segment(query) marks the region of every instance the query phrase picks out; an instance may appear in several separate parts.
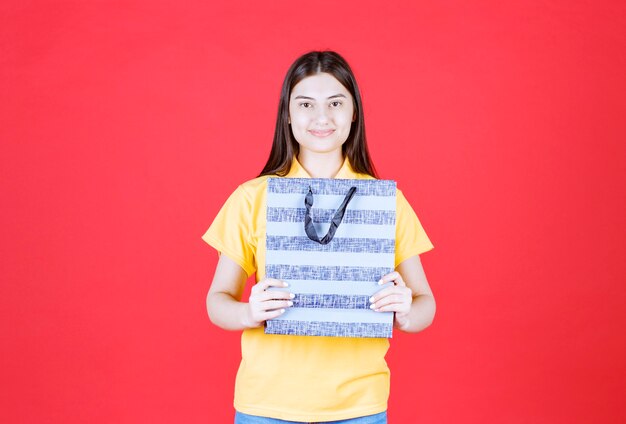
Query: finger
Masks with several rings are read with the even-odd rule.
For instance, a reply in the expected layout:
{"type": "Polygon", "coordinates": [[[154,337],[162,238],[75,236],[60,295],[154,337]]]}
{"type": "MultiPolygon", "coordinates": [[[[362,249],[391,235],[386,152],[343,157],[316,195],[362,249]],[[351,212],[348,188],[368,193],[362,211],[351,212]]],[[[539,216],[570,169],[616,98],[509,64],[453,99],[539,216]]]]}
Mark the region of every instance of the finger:
{"type": "Polygon", "coordinates": [[[268,291],[261,292],[254,295],[254,300],[262,302],[269,300],[279,300],[284,299],[289,300],[294,298],[295,296],[294,294],[286,291],[278,290],[266,290],[268,291]]]}
{"type": "Polygon", "coordinates": [[[259,314],[259,321],[266,321],[277,317],[281,315],[285,312],[285,309],[279,309],[277,310],[268,312],[264,312],[259,314]]]}
{"type": "Polygon", "coordinates": [[[398,294],[394,294],[385,297],[371,304],[370,307],[372,309],[380,309],[385,306],[396,303],[401,304],[410,304],[409,298],[405,295],[398,294]]]}
{"type": "Polygon", "coordinates": [[[389,282],[393,282],[397,285],[404,286],[406,285],[403,280],[401,274],[396,271],[393,272],[385,275],[378,281],[379,286],[385,284],[389,282]]]}
{"type": "Polygon", "coordinates": [[[398,273],[394,271],[394,272],[389,273],[382,276],[378,282],[379,285],[382,285],[392,281],[396,273],[397,274],[399,275],[399,273],[398,273]]]}
{"type": "Polygon", "coordinates": [[[372,303],[376,302],[384,297],[396,294],[407,294],[410,296],[412,295],[412,291],[407,287],[391,286],[381,290],[373,295],[370,299],[371,304],[372,303]]]}
{"type": "Polygon", "coordinates": [[[293,302],[292,301],[280,300],[270,300],[268,301],[262,302],[259,304],[260,308],[260,310],[264,312],[273,311],[279,309],[284,309],[293,306],[293,302]]]}
{"type": "Polygon", "coordinates": [[[266,290],[270,287],[286,287],[289,285],[285,281],[276,279],[267,278],[262,280],[256,284],[252,287],[251,292],[258,293],[266,290]]]}
{"type": "Polygon", "coordinates": [[[391,303],[391,304],[383,306],[374,310],[376,312],[398,312],[405,313],[409,311],[411,306],[405,303],[391,303]]]}
{"type": "Polygon", "coordinates": [[[403,279],[401,275],[399,274],[398,273],[399,277],[400,278],[396,278],[394,281],[397,286],[402,287],[406,287],[406,284],[403,279]]]}

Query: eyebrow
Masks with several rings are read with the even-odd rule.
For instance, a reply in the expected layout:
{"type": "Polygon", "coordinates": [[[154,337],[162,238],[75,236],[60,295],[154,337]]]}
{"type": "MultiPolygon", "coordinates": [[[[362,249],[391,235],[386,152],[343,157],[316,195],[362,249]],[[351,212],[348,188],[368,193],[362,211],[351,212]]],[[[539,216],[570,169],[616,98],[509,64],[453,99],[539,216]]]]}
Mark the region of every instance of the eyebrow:
{"type": "MultiPolygon", "coordinates": [[[[341,94],[337,94],[327,98],[327,99],[340,98],[347,98],[345,95],[341,94]]],[[[297,96],[293,99],[300,99],[315,100],[314,98],[300,95],[298,96],[297,96]]]]}

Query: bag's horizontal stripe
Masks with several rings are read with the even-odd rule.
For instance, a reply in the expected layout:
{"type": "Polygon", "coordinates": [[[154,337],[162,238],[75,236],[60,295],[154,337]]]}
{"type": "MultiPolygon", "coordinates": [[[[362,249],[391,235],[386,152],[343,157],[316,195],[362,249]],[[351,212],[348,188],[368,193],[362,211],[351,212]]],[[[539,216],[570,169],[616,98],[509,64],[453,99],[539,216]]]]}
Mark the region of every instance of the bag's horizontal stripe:
{"type": "Polygon", "coordinates": [[[354,295],[327,294],[307,293],[296,294],[292,300],[294,308],[321,308],[344,309],[369,309],[370,305],[369,300],[370,296],[352,294],[354,295]]]}
{"type": "Polygon", "coordinates": [[[392,324],[370,323],[353,323],[331,322],[289,321],[283,320],[281,321],[268,321],[264,333],[268,334],[298,335],[307,336],[352,337],[373,338],[392,338],[393,328],[392,324]]]}
{"type": "MultiPolygon", "coordinates": [[[[342,238],[360,238],[395,239],[395,226],[391,225],[377,225],[355,224],[341,224],[337,229],[333,241],[342,238]]],[[[266,222],[266,232],[267,236],[308,237],[305,232],[304,223],[278,222],[266,222]]],[[[326,223],[314,224],[317,234],[326,234],[329,228],[330,224],[326,223]]]]}
{"type": "Polygon", "coordinates": [[[312,241],[307,237],[266,236],[266,248],[268,251],[273,250],[294,250],[305,251],[334,252],[366,252],[395,253],[395,241],[391,239],[361,238],[335,238],[329,243],[325,245],[312,241]]]}
{"type": "Polygon", "coordinates": [[[384,275],[393,271],[393,267],[370,267],[326,266],[309,266],[305,265],[301,266],[293,265],[266,264],[266,275],[270,278],[289,280],[321,280],[352,281],[377,281],[384,275]]]}
{"type": "MultiPolygon", "coordinates": [[[[369,267],[394,267],[395,253],[372,253],[360,251],[354,252],[330,252],[308,251],[305,253],[299,250],[266,250],[266,262],[275,265],[320,266],[327,266],[360,267],[366,265],[369,267]]],[[[311,244],[316,242],[309,241],[311,244]]]]}
{"type": "MultiPolygon", "coordinates": [[[[395,211],[396,203],[395,197],[359,196],[355,195],[348,205],[346,210],[376,210],[395,211]]],[[[305,194],[293,193],[288,193],[280,194],[267,192],[267,207],[297,208],[302,208],[305,204],[305,194]]],[[[344,200],[346,195],[323,195],[314,193],[313,209],[328,209],[336,211],[344,200]]]]}
{"type": "Polygon", "coordinates": [[[306,280],[287,280],[289,285],[287,288],[275,287],[271,287],[267,290],[272,290],[287,291],[294,294],[303,293],[330,294],[341,294],[346,295],[355,294],[371,296],[381,290],[393,284],[394,283],[387,283],[383,285],[378,285],[377,281],[328,281],[306,280]]]}
{"type": "Polygon", "coordinates": [[[295,178],[268,178],[268,193],[299,193],[306,194],[310,187],[315,194],[332,194],[345,196],[350,188],[356,186],[357,190],[356,195],[379,196],[395,196],[396,192],[396,183],[392,180],[334,179],[295,178]]]}
{"type": "Polygon", "coordinates": [[[295,308],[291,307],[286,309],[283,314],[272,320],[286,320],[309,321],[327,322],[366,323],[393,323],[393,312],[376,312],[370,309],[341,309],[311,308],[295,308]]]}
{"type": "MultiPolygon", "coordinates": [[[[341,223],[379,225],[395,225],[396,220],[395,211],[365,210],[355,210],[347,209],[341,223]]],[[[283,208],[267,207],[267,221],[276,222],[304,222],[306,212],[306,208],[283,208]]],[[[322,209],[314,208],[310,211],[313,222],[320,223],[330,223],[336,212],[336,209],[322,209]]]]}

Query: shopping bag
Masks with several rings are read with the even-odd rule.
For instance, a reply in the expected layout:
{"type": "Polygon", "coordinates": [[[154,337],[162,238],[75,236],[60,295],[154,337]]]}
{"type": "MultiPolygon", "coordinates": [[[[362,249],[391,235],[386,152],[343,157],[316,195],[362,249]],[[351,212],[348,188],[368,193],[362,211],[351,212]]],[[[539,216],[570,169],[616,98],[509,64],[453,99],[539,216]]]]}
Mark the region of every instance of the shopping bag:
{"type": "Polygon", "coordinates": [[[392,338],[393,312],[376,312],[370,309],[369,297],[385,287],[377,284],[381,277],[395,269],[396,183],[390,180],[346,179],[269,178],[267,191],[266,277],[285,280],[289,285],[288,290],[295,294],[294,304],[280,316],[265,323],[265,334],[349,337],[367,337],[392,338]]]}

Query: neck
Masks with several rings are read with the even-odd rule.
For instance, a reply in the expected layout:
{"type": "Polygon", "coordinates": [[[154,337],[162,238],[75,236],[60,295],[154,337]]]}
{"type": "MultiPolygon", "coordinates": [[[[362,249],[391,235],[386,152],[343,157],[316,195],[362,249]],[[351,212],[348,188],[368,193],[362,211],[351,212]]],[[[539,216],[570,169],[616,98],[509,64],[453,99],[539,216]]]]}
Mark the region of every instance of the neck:
{"type": "Polygon", "coordinates": [[[341,149],[337,149],[336,151],[325,153],[319,153],[302,150],[300,152],[297,159],[300,164],[312,178],[334,178],[342,167],[344,159],[341,149]]]}

